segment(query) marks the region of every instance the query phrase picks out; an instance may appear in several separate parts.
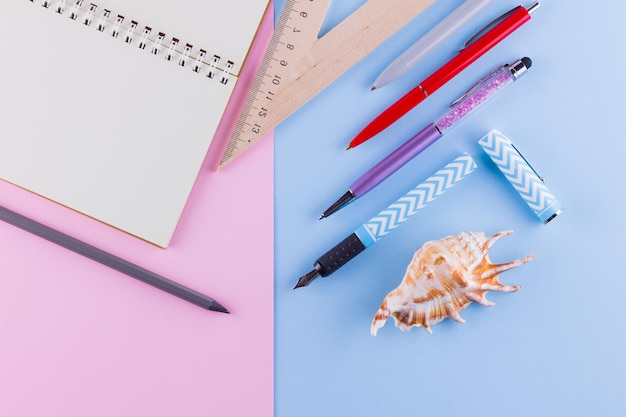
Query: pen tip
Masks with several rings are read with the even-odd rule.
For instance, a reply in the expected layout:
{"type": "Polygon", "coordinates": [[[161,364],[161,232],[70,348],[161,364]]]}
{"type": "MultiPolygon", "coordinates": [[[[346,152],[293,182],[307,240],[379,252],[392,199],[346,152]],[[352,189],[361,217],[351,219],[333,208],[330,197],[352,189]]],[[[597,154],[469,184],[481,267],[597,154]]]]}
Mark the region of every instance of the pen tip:
{"type": "Polygon", "coordinates": [[[377,87],[374,85],[373,85],[370,90],[370,91],[374,91],[377,87]]]}
{"type": "Polygon", "coordinates": [[[303,276],[299,278],[299,279],[295,287],[293,288],[294,290],[308,285],[316,278],[320,275],[318,270],[319,269],[315,268],[303,276]]]}
{"type": "Polygon", "coordinates": [[[349,145],[348,146],[347,145],[345,149],[346,151],[351,149],[353,148],[349,145]]]}
{"type": "Polygon", "coordinates": [[[343,195],[334,203],[326,210],[323,213],[320,219],[328,217],[339,210],[346,205],[356,198],[355,194],[350,190],[349,190],[343,195]]]}

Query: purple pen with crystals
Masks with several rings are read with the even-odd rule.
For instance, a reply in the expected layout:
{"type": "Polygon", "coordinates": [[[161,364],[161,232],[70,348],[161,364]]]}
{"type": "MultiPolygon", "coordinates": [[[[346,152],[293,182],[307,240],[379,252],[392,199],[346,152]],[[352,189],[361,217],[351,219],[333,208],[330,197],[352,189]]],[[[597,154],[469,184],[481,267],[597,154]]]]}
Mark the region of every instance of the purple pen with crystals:
{"type": "Polygon", "coordinates": [[[327,209],[320,217],[321,219],[329,216],[353,200],[366,193],[396,171],[429,146],[471,112],[498,92],[524,75],[533,63],[530,58],[524,57],[510,64],[504,64],[492,71],[480,80],[461,97],[451,104],[451,110],[436,122],[430,124],[390,154],[364,174],[349,187],[348,191],[327,209]]]}

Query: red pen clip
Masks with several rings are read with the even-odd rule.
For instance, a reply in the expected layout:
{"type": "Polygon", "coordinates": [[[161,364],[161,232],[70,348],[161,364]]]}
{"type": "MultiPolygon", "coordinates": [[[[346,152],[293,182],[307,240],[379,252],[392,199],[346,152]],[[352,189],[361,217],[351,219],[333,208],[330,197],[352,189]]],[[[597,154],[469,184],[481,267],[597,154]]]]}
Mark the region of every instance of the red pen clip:
{"type": "MultiPolygon", "coordinates": [[[[501,15],[490,22],[480,29],[467,40],[463,45],[459,52],[465,49],[493,27],[505,19],[521,6],[517,6],[501,15]]],[[[531,14],[539,8],[540,6],[539,2],[535,2],[526,9],[529,14],[531,14]]]]}

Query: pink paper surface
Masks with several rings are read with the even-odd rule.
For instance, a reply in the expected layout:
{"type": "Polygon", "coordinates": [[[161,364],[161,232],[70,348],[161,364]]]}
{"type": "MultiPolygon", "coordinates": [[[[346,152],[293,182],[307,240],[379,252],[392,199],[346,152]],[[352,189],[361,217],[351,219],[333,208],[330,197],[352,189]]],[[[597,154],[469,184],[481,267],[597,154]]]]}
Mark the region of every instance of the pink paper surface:
{"type": "MultiPolygon", "coordinates": [[[[0,416],[22,417],[49,416],[252,416],[273,416],[273,138],[268,136],[219,173],[214,168],[224,142],[214,142],[168,250],[158,248],[49,201],[0,181],[0,204],[43,223],[213,297],[231,311],[230,315],[207,311],[0,221],[0,416]]],[[[273,28],[271,10],[249,60],[259,62],[273,28]]],[[[218,137],[224,138],[246,92],[238,86],[218,137]]],[[[249,84],[254,68],[245,67],[242,82],[249,84]]]]}

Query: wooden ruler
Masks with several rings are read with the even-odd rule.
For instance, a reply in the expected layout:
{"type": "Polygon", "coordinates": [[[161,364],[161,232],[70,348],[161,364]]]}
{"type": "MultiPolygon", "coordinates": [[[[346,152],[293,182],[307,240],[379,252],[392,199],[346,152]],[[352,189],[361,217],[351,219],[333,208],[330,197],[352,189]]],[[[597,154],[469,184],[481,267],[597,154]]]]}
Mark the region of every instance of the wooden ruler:
{"type": "Polygon", "coordinates": [[[318,35],[329,7],[330,0],[287,0],[271,40],[218,167],[222,168],[246,150],[265,134],[345,72],[432,4],[436,0],[369,0],[345,20],[318,40],[318,35]]]}

